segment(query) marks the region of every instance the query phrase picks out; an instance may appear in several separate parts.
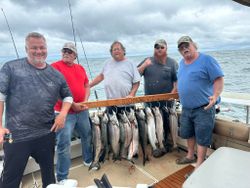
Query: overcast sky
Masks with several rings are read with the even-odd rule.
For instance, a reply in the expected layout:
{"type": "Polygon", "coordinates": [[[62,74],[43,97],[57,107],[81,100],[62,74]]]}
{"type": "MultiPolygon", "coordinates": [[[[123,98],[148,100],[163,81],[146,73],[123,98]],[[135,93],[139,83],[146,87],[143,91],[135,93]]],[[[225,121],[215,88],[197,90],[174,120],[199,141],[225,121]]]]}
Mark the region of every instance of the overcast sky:
{"type": "MultiPolygon", "coordinates": [[[[72,10],[74,25],[77,32],[77,44],[80,55],[84,55],[83,54],[79,37],[80,36],[87,54],[90,57],[97,55],[108,55],[110,44],[115,40],[119,40],[126,46],[128,55],[139,54],[151,54],[155,40],[162,38],[167,39],[170,53],[176,53],[176,41],[183,35],[190,35],[198,45],[201,51],[212,50],[235,49],[250,48],[250,7],[243,6],[230,0],[70,0],[72,10]]],[[[0,0],[0,8],[3,8],[11,28],[18,51],[21,57],[25,55],[24,46],[24,39],[27,34],[32,31],[38,31],[45,35],[47,39],[49,56],[60,55],[60,50],[64,42],[73,41],[73,37],[68,2],[68,0],[0,0]]],[[[0,21],[0,57],[15,57],[15,53],[9,32],[2,12],[1,10],[0,21]]]]}

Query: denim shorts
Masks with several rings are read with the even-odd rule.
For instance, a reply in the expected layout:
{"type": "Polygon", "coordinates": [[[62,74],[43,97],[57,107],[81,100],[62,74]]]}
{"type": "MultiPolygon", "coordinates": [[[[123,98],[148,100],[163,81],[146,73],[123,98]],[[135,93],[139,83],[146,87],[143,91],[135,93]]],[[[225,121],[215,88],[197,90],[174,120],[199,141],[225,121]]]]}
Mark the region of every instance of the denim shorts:
{"type": "Polygon", "coordinates": [[[203,146],[207,146],[211,145],[212,137],[213,130],[215,121],[215,108],[214,106],[207,110],[204,110],[204,106],[203,106],[199,108],[191,109],[183,108],[180,120],[180,136],[185,139],[195,137],[196,141],[197,144],[203,146]]]}

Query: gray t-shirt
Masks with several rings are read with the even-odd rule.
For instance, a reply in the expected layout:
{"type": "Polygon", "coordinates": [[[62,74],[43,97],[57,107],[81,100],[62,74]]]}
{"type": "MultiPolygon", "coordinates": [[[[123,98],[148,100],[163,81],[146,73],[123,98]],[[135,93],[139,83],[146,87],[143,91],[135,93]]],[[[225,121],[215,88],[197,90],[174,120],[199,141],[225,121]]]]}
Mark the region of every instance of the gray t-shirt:
{"type": "MultiPolygon", "coordinates": [[[[157,61],[154,57],[150,57],[152,64],[145,69],[142,75],[144,76],[144,91],[146,95],[169,93],[173,88],[173,83],[177,81],[177,79],[176,70],[178,65],[176,61],[173,59],[169,57],[167,57],[165,65],[158,62],[157,61]]],[[[146,59],[138,65],[139,67],[146,59]]]]}
{"type": "Polygon", "coordinates": [[[54,111],[54,105],[60,97],[61,99],[72,96],[63,76],[56,70],[47,64],[45,69],[38,69],[27,62],[27,58],[17,60],[11,61],[4,64],[0,71],[0,92],[6,96],[6,100],[5,127],[9,129],[15,142],[26,141],[49,134],[55,118],[54,111]]]}
{"type": "Polygon", "coordinates": [[[127,59],[123,60],[124,61],[117,62],[113,59],[108,59],[105,63],[102,73],[104,76],[104,86],[107,99],[111,99],[120,98],[126,97],[130,92],[132,88],[133,83],[139,82],[141,78],[136,66],[136,64],[127,59]]]}

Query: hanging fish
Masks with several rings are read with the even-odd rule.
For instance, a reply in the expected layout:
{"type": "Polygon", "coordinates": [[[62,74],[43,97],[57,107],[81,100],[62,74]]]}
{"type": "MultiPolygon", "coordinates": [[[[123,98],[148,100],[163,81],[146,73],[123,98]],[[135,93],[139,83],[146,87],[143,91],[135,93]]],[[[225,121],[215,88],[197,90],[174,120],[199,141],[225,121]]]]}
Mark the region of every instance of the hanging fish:
{"type": "Polygon", "coordinates": [[[92,169],[99,170],[101,166],[100,165],[99,160],[102,147],[101,136],[100,124],[100,120],[97,114],[98,113],[94,113],[92,117],[91,116],[92,126],[93,124],[92,131],[93,137],[92,137],[94,149],[94,159],[92,163],[89,168],[90,171],[92,169]]]}
{"type": "Polygon", "coordinates": [[[137,109],[139,110],[135,110],[137,111],[135,112],[138,124],[139,134],[139,138],[140,144],[142,148],[143,158],[143,165],[145,165],[146,161],[150,160],[149,159],[147,150],[148,134],[148,127],[146,123],[146,117],[144,111],[141,109],[137,109]]]}
{"type": "Polygon", "coordinates": [[[104,162],[108,157],[108,155],[107,155],[109,151],[108,136],[108,124],[109,120],[106,112],[105,112],[99,116],[101,120],[101,137],[102,145],[103,147],[101,152],[100,159],[99,161],[104,162]]]}
{"type": "Polygon", "coordinates": [[[137,153],[138,155],[139,139],[138,123],[135,116],[135,113],[133,109],[130,109],[130,112],[127,112],[127,116],[130,122],[132,131],[132,140],[129,146],[128,152],[128,156],[127,158],[128,160],[132,160],[132,157],[136,155],[137,153]]]}
{"type": "Polygon", "coordinates": [[[164,135],[163,120],[162,115],[160,111],[159,107],[153,107],[152,109],[154,113],[155,118],[156,130],[156,134],[158,141],[160,149],[163,153],[166,153],[165,148],[163,142],[164,144],[164,135]]]}
{"type": "Polygon", "coordinates": [[[119,115],[120,131],[120,144],[121,142],[120,155],[121,157],[126,159],[127,157],[128,149],[130,144],[132,140],[132,130],[131,125],[125,112],[126,111],[122,111],[119,115]]]}
{"type": "Polygon", "coordinates": [[[153,153],[152,151],[154,157],[158,157],[162,156],[162,152],[158,149],[156,145],[157,143],[156,133],[155,126],[155,122],[154,117],[150,108],[148,107],[146,107],[145,110],[145,112],[147,116],[148,135],[149,141],[152,147],[153,151],[153,153]]]}
{"type": "Polygon", "coordinates": [[[113,160],[117,160],[121,158],[119,156],[120,146],[120,142],[119,144],[120,136],[120,126],[115,112],[113,110],[111,114],[108,113],[109,120],[108,127],[109,142],[111,146],[113,154],[113,160]]]}
{"type": "Polygon", "coordinates": [[[177,148],[179,146],[177,146],[178,130],[178,116],[176,110],[176,101],[174,101],[172,107],[168,109],[169,113],[169,123],[170,131],[173,142],[173,148],[177,148]]]}

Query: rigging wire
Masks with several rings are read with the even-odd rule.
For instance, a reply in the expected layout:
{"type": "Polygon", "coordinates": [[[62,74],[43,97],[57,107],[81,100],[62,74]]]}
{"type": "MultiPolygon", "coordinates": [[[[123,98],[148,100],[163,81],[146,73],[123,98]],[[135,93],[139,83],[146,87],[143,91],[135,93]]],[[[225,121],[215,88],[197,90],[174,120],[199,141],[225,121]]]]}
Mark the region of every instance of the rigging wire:
{"type": "MultiPolygon", "coordinates": [[[[87,56],[85,51],[81,37],[79,31],[77,30],[78,35],[80,40],[81,46],[83,50],[86,62],[87,62],[87,64],[90,75],[91,80],[93,80],[92,72],[89,64],[87,56]]],[[[96,100],[98,100],[99,99],[97,93],[96,89],[94,89],[94,92],[96,100]]]]}
{"type": "MultiPolygon", "coordinates": [[[[70,13],[72,28],[74,39],[75,45],[76,47],[76,31],[74,26],[72,12],[70,0],[68,0],[69,9],[70,13]]],[[[81,44],[84,54],[87,64],[90,75],[91,80],[93,80],[91,69],[89,65],[89,64],[86,53],[85,52],[85,51],[82,40],[80,36],[79,31],[78,34],[81,44]]],[[[99,97],[98,96],[96,89],[94,89],[94,92],[96,100],[98,100],[99,97]]],[[[79,60],[77,55],[77,60],[79,65],[79,60]]]]}
{"type": "Polygon", "coordinates": [[[15,51],[17,57],[19,60],[19,56],[16,46],[13,35],[12,34],[11,28],[10,27],[6,16],[2,7],[1,9],[5,18],[6,23],[8,27],[9,32],[11,36],[12,41],[15,51]]]}
{"type": "MultiPolygon", "coordinates": [[[[76,37],[74,25],[72,12],[70,0],[68,0],[68,4],[70,15],[71,20],[71,24],[74,40],[75,45],[77,48],[76,37]]],[[[79,61],[77,53],[76,55],[77,59],[77,63],[79,64],[79,61]]]]}

